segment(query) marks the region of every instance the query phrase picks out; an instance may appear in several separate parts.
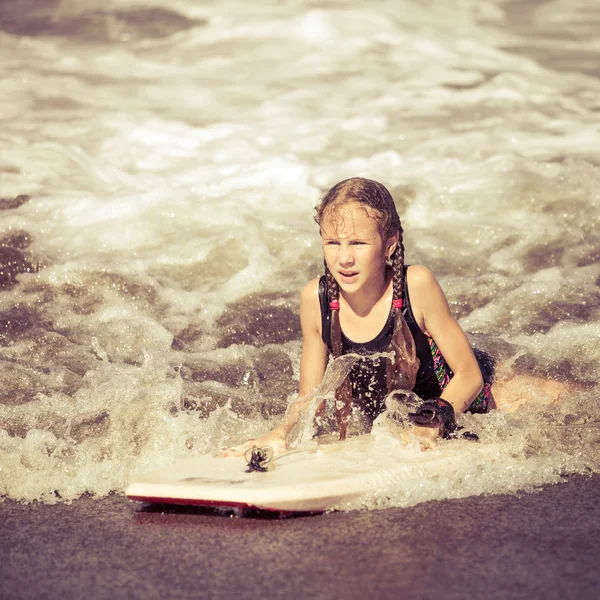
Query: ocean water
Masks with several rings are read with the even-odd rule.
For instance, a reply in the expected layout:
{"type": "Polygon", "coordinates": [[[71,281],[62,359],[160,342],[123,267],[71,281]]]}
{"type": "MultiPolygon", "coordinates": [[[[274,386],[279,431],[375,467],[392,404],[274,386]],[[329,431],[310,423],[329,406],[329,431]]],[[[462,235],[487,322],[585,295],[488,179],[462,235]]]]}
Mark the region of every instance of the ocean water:
{"type": "Polygon", "coordinates": [[[559,404],[548,404],[540,390],[523,389],[523,395],[538,398],[513,411],[464,418],[485,444],[498,444],[503,459],[483,463],[474,446],[465,453],[462,472],[383,490],[370,506],[402,506],[432,499],[529,490],[572,473],[600,472],[600,265],[600,78],[600,6],[596,1],[398,0],[373,3],[299,0],[254,2],[174,0],[166,5],[139,0],[0,2],[0,497],[57,502],[122,490],[134,475],[194,453],[211,453],[269,430],[280,419],[297,388],[300,342],[298,299],[303,284],[321,273],[322,257],[312,208],[327,188],[349,175],[380,179],[392,191],[404,223],[407,263],[425,264],[436,273],[460,322],[475,344],[499,357],[502,377],[529,375],[569,383],[559,404]]]}

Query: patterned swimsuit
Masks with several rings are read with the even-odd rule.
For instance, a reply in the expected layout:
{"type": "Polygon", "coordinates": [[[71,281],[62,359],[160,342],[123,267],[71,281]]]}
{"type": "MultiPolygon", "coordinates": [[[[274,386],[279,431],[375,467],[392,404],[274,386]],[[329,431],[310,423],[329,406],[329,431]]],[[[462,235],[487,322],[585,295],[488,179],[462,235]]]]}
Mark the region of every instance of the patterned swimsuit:
{"type": "MultiPolygon", "coordinates": [[[[453,376],[451,370],[433,339],[422,332],[417,323],[411,308],[406,279],[408,266],[404,266],[403,315],[415,341],[416,351],[420,364],[413,392],[423,399],[439,397],[453,376]]],[[[385,408],[385,398],[387,394],[386,377],[386,358],[366,358],[355,365],[349,375],[353,391],[353,401],[372,422],[385,408]]],[[[382,330],[373,340],[362,343],[353,342],[342,333],[342,354],[355,353],[366,357],[371,354],[389,351],[394,327],[393,311],[391,309],[387,321],[382,330]]],[[[466,412],[483,413],[488,411],[494,370],[494,359],[484,352],[474,348],[475,356],[481,369],[484,385],[479,393],[469,406],[466,412]]],[[[330,330],[331,314],[327,292],[326,277],[322,276],[319,283],[319,293],[322,321],[322,338],[331,354],[332,350],[330,330]]]]}

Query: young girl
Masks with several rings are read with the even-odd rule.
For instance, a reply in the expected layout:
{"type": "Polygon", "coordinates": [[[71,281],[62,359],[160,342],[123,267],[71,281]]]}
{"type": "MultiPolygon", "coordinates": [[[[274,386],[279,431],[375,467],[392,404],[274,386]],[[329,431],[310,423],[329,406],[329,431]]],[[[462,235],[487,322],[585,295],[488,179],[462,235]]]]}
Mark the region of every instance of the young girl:
{"type": "Polygon", "coordinates": [[[353,404],[371,423],[385,408],[385,397],[394,390],[413,390],[425,403],[412,415],[413,427],[409,432],[425,447],[433,447],[438,436],[447,437],[455,428],[454,415],[467,411],[485,412],[494,407],[492,391],[493,360],[482,352],[474,353],[463,331],[451,314],[444,294],[431,271],[423,266],[405,266],[401,223],[391,195],[381,183],[361,178],[353,178],[338,183],[324,197],[316,209],[316,221],[320,227],[326,275],[309,282],[301,293],[300,312],[303,341],[300,368],[300,387],[298,401],[291,405],[282,423],[267,435],[224,451],[225,456],[240,455],[254,445],[272,447],[276,453],[286,450],[286,437],[296,423],[302,410],[308,406],[323,377],[329,357],[352,353],[363,355],[393,351],[394,361],[384,358],[366,359],[355,366],[336,392],[340,438],[345,438],[347,421],[353,404]]]}

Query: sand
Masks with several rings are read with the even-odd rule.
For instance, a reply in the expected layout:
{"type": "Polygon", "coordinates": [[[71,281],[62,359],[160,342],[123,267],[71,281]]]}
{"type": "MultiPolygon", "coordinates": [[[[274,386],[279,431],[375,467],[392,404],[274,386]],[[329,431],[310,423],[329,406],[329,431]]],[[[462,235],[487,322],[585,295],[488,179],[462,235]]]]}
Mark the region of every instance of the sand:
{"type": "Polygon", "coordinates": [[[328,598],[400,598],[437,599],[494,598],[597,599],[600,595],[600,478],[577,476],[562,484],[547,487],[537,493],[508,496],[492,496],[430,502],[409,508],[350,512],[277,519],[255,516],[244,518],[190,509],[151,509],[116,495],[101,499],[83,498],[68,505],[25,505],[10,500],[0,504],[1,531],[0,572],[0,597],[6,600],[16,598],[328,598]]]}

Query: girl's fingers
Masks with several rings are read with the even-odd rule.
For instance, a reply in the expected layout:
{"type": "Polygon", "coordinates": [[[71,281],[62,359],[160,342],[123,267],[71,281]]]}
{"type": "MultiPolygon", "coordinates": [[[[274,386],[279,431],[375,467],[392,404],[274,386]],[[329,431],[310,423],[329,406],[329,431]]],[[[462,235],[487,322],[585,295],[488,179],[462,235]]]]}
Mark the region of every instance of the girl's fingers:
{"type": "Polygon", "coordinates": [[[406,447],[413,446],[417,441],[421,451],[434,450],[438,448],[437,439],[437,435],[433,431],[426,428],[421,429],[416,427],[403,431],[399,437],[406,447]]]}
{"type": "Polygon", "coordinates": [[[254,440],[250,440],[243,444],[222,450],[222,456],[226,457],[239,456],[243,455],[250,448],[254,442],[254,440]]]}
{"type": "Polygon", "coordinates": [[[437,443],[435,440],[431,439],[421,439],[420,442],[420,450],[422,451],[433,450],[437,449],[437,443]]]}

